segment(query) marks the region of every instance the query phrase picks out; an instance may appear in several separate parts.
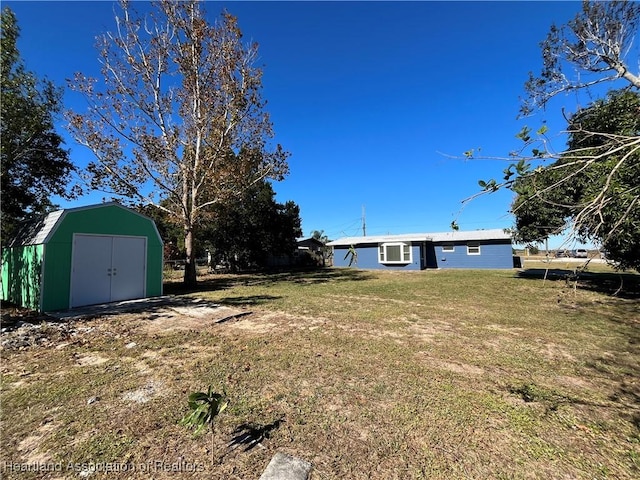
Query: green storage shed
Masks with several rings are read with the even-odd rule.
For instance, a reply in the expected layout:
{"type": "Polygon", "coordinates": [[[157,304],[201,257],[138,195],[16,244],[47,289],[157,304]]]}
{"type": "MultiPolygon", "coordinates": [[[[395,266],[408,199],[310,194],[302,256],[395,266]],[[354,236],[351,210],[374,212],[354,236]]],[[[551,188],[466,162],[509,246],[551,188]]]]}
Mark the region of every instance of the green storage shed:
{"type": "Polygon", "coordinates": [[[163,247],[161,238],[153,220],[135,211],[114,202],[56,211],[37,220],[24,224],[17,235],[2,253],[2,299],[38,311],[49,311],[64,310],[81,306],[150,297],[162,295],[163,247]]]}

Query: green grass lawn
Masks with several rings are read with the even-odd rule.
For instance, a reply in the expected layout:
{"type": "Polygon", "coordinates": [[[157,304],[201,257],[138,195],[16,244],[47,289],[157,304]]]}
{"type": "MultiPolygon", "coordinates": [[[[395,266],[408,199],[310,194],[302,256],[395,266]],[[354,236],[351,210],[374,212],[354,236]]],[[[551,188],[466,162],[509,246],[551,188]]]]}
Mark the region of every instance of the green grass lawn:
{"type": "MultiPolygon", "coordinates": [[[[48,345],[2,351],[2,410],[1,463],[62,462],[64,471],[49,474],[4,471],[3,478],[79,478],[66,466],[90,462],[130,465],[136,471],[110,473],[108,478],[177,478],[168,468],[182,468],[184,478],[257,479],[277,450],[299,456],[313,463],[311,479],[520,478],[632,479],[640,477],[640,276],[595,270],[577,280],[564,278],[569,270],[546,271],[533,264],[527,276],[515,271],[455,271],[381,272],[340,269],[298,273],[202,276],[198,292],[183,292],[177,283],[168,283],[167,292],[200,297],[241,310],[248,314],[220,324],[152,332],[145,328],[156,320],[153,314],[129,314],[100,318],[78,323],[86,331],[67,338],[54,332],[48,345]],[[177,423],[187,411],[187,394],[211,385],[227,392],[231,404],[218,420],[212,446],[210,434],[196,437],[177,423]],[[141,404],[123,400],[123,394],[142,388],[154,393],[150,401],[141,404]],[[239,435],[250,431],[262,438],[259,445],[243,443],[239,435]]],[[[98,472],[90,478],[107,478],[98,472]]]]}

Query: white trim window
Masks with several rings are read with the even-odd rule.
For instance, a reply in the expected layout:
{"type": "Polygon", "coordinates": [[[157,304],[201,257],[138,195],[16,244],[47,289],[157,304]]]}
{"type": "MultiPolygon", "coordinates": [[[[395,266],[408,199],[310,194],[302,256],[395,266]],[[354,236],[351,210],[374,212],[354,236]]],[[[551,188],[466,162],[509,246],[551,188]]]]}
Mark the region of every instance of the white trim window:
{"type": "Polygon", "coordinates": [[[379,263],[388,264],[407,264],[412,262],[412,251],[410,243],[396,242],[391,243],[385,243],[379,244],[379,263]]]}
{"type": "Polygon", "coordinates": [[[480,244],[478,243],[468,243],[467,246],[467,255],[481,255],[481,251],[480,244]]]}
{"type": "Polygon", "coordinates": [[[455,246],[453,243],[449,243],[447,244],[443,244],[442,247],[442,252],[445,253],[451,253],[455,252],[455,246]]]}

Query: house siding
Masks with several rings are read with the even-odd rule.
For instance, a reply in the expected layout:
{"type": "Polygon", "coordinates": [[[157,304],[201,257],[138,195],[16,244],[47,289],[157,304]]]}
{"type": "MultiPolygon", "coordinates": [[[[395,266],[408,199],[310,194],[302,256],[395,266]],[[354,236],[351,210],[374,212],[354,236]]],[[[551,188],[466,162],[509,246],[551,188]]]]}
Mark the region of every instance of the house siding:
{"type": "MultiPolygon", "coordinates": [[[[379,245],[377,244],[366,244],[357,246],[355,249],[357,253],[357,262],[351,266],[354,267],[364,269],[412,270],[420,270],[422,267],[422,258],[420,244],[411,244],[412,256],[412,262],[407,264],[383,264],[379,263],[379,245]]],[[[335,246],[334,251],[333,265],[336,267],[348,267],[350,258],[344,258],[350,248],[345,246],[335,246]]]]}
{"type": "Polygon", "coordinates": [[[448,269],[460,268],[479,269],[509,269],[513,268],[513,259],[512,246],[510,240],[498,240],[494,241],[466,242],[454,242],[454,252],[443,252],[443,244],[434,244],[435,258],[437,268],[448,269]],[[469,255],[467,252],[467,244],[480,244],[480,255],[469,255]]]}
{"type": "MultiPolygon", "coordinates": [[[[419,270],[427,268],[454,269],[513,269],[513,255],[511,239],[497,239],[495,240],[440,242],[427,241],[423,242],[411,241],[412,257],[412,262],[408,264],[381,264],[378,260],[378,253],[379,243],[359,244],[354,247],[357,253],[357,261],[352,267],[364,269],[409,270],[419,270]],[[467,244],[480,245],[480,254],[467,254],[467,244]],[[444,244],[454,247],[454,252],[443,251],[444,244]]],[[[350,247],[343,245],[336,245],[334,247],[333,265],[337,267],[349,267],[349,257],[344,258],[350,247]]]]}

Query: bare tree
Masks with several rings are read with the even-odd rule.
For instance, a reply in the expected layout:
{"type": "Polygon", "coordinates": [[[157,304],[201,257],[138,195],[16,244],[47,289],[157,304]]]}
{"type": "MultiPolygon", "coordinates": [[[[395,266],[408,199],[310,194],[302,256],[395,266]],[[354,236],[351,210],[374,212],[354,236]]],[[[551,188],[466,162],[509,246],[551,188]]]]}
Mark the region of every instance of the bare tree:
{"type": "Polygon", "coordinates": [[[274,135],[270,119],[261,96],[261,69],[255,66],[258,44],[245,45],[236,18],[226,12],[213,24],[208,23],[200,3],[195,0],[177,2],[166,0],[154,3],[152,11],[145,16],[138,14],[127,1],[122,0],[115,17],[116,29],[98,38],[102,77],[102,82],[77,73],[69,86],[86,97],[90,108],[84,113],[68,112],[69,128],[77,141],[91,150],[96,158],[87,167],[86,177],[91,187],[123,197],[128,200],[153,205],[169,214],[184,230],[186,256],[185,283],[193,286],[196,282],[194,232],[206,217],[209,207],[240,193],[246,187],[264,178],[281,179],[288,173],[287,154],[280,145],[268,144],[274,135]]]}
{"type": "Polygon", "coordinates": [[[546,39],[540,44],[542,52],[543,66],[539,77],[530,72],[530,77],[525,86],[527,96],[524,100],[521,111],[526,115],[539,108],[545,107],[548,101],[556,95],[574,90],[583,89],[622,78],[627,81],[636,88],[640,88],[640,62],[634,66],[627,63],[627,58],[638,30],[640,19],[640,2],[613,0],[615,1],[583,1],[582,9],[573,20],[562,26],[552,25],[546,39]],[[633,68],[639,69],[634,74],[633,68]]]}

